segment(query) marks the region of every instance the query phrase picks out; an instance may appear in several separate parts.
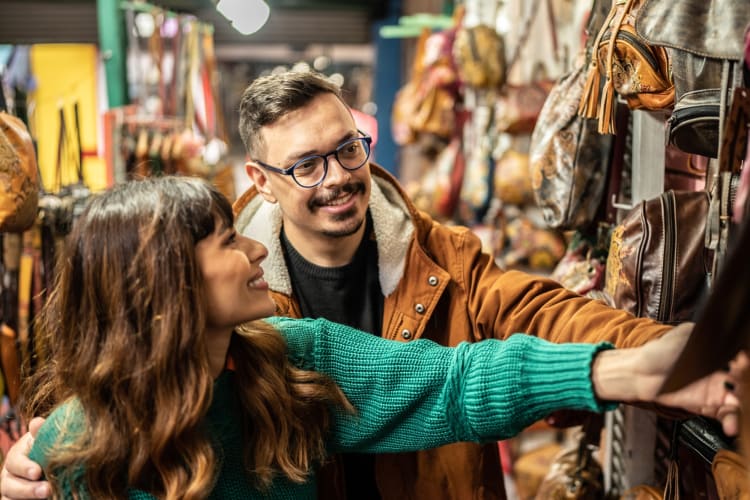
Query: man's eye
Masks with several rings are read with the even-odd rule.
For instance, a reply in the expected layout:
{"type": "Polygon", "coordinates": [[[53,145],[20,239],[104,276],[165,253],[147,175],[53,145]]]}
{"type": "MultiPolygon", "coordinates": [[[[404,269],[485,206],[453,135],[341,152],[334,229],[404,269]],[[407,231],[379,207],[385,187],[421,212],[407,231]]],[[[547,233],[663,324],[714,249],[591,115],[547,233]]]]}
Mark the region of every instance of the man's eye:
{"type": "Polygon", "coordinates": [[[303,175],[312,171],[317,167],[317,161],[311,160],[302,162],[295,166],[295,174],[303,175]]]}

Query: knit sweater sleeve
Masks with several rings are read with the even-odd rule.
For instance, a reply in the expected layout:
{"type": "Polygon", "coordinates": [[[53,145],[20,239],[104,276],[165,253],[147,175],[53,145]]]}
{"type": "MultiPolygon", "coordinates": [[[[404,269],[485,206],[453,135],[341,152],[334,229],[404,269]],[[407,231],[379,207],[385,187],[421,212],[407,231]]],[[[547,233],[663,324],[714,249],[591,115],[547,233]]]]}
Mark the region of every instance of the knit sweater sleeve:
{"type": "Polygon", "coordinates": [[[401,452],[435,447],[458,441],[482,442],[508,438],[553,411],[565,408],[601,411],[607,408],[595,399],[590,376],[592,360],[599,350],[611,348],[611,344],[555,344],[527,335],[515,335],[504,341],[490,339],[472,344],[463,343],[454,348],[444,347],[426,339],[403,343],[382,339],[355,329],[323,320],[297,320],[286,318],[271,318],[272,322],[287,339],[290,360],[298,366],[327,374],[339,385],[357,410],[356,416],[337,412],[330,444],[330,451],[401,452]]]}

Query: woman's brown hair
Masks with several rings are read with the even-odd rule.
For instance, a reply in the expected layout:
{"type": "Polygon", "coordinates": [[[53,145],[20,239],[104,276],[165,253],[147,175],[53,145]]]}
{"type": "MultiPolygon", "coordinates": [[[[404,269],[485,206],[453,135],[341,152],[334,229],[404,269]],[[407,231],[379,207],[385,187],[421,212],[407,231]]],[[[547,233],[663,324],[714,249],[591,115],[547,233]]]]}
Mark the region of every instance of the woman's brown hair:
{"type": "MultiPolygon", "coordinates": [[[[214,232],[217,224],[233,226],[231,204],[213,187],[199,179],[167,177],[127,182],[93,198],[66,239],[54,287],[37,324],[38,339],[45,355],[36,372],[24,382],[24,417],[48,415],[55,405],[68,401],[81,410],[83,424],[73,443],[55,447],[46,471],[54,486],[61,473],[70,478],[84,468],[86,489],[93,498],[127,498],[127,487],[139,488],[166,499],[206,498],[212,489],[218,460],[201,424],[211,403],[213,386],[204,332],[206,322],[204,292],[194,245],[214,232]]],[[[274,474],[282,474],[299,483],[324,455],[324,437],[330,423],[329,409],[334,405],[352,409],[338,387],[323,375],[294,368],[288,361],[285,339],[269,325],[260,321],[245,326],[231,338],[229,353],[235,364],[238,397],[241,402],[246,443],[245,466],[260,488],[269,486],[274,474]]]]}

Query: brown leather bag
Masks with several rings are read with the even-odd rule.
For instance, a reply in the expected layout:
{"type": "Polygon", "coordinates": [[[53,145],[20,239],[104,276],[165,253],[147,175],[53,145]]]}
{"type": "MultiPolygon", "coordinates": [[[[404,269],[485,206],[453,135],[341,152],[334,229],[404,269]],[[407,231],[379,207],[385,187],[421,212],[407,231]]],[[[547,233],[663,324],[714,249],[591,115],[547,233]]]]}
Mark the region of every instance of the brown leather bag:
{"type": "Polygon", "coordinates": [[[712,261],[710,253],[705,247],[705,228],[709,205],[709,198],[706,192],[678,192],[670,190],[653,199],[642,202],[631,210],[615,228],[612,234],[606,268],[605,290],[613,299],[616,306],[641,317],[649,317],[665,323],[674,324],[692,319],[695,310],[706,291],[712,261]]]}
{"type": "Polygon", "coordinates": [[[658,110],[670,108],[674,101],[674,87],[667,52],[663,47],[650,45],[637,34],[634,25],[642,0],[625,0],[614,2],[608,17],[594,42],[591,66],[585,92],[580,104],[579,112],[586,117],[599,119],[599,133],[615,133],[615,92],[623,97],[631,109],[641,109],[658,110]],[[601,78],[605,78],[603,89],[601,85],[601,78]]]}
{"type": "Polygon", "coordinates": [[[36,218],[39,188],[39,181],[35,150],[31,137],[24,123],[16,117],[0,111],[0,232],[21,232],[29,228],[36,218]]]}

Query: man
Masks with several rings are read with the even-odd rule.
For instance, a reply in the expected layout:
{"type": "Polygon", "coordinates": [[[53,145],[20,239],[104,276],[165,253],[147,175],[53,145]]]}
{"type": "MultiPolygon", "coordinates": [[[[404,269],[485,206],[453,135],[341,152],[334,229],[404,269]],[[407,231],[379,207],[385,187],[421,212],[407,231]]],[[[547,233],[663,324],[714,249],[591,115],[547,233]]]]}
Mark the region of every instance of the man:
{"type": "MultiPolygon", "coordinates": [[[[426,337],[446,346],[489,338],[505,338],[518,331],[559,342],[608,340],[620,347],[639,345],[666,332],[670,328],[568,292],[555,282],[516,271],[501,271],[491,256],[481,251],[481,241],[467,228],[442,226],[414,207],[392,176],[369,161],[370,139],[359,131],[337,87],[318,74],[291,72],[257,79],[245,90],[240,107],[240,131],[248,153],[247,170],[255,185],[235,202],[237,230],[266,244],[270,252],[263,268],[280,315],[322,317],[348,324],[384,337],[405,342],[426,337]]],[[[336,457],[320,476],[320,499],[504,499],[505,493],[497,446],[459,443],[437,449],[392,455],[336,457]]],[[[3,478],[3,495],[8,494],[3,478]]]]}

